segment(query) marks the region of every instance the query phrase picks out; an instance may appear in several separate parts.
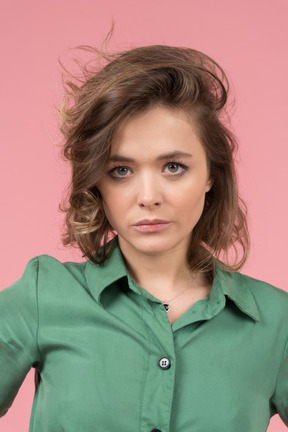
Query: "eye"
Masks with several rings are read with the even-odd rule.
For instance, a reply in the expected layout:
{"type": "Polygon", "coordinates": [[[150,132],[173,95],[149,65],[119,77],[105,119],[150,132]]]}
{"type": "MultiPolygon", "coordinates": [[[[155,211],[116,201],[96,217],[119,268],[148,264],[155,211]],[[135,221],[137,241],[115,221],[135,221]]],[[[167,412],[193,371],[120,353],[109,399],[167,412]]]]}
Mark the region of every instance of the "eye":
{"type": "Polygon", "coordinates": [[[112,177],[117,178],[123,178],[127,176],[127,175],[131,173],[131,171],[128,167],[124,166],[117,166],[110,170],[108,174],[112,177]]]}
{"type": "Polygon", "coordinates": [[[170,174],[182,174],[189,168],[183,164],[175,162],[168,162],[165,166],[165,167],[164,171],[170,174]]]}

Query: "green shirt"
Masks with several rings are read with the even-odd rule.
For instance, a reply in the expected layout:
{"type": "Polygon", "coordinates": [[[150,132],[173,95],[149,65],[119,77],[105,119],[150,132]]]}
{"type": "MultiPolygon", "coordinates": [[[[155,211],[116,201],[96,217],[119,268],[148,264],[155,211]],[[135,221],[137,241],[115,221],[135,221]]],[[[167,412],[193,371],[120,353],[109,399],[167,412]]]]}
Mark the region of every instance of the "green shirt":
{"type": "Polygon", "coordinates": [[[13,285],[0,293],[0,415],[6,413],[29,369],[34,366],[39,383],[36,387],[29,432],[149,432],[153,431],[170,432],[263,432],[267,430],[270,417],[278,412],[288,426],[288,293],[265,283],[240,274],[217,270],[209,297],[196,303],[171,326],[163,304],[134,282],[127,272],[117,244],[110,257],[102,266],[88,262],[63,264],[48,255],[30,260],[21,279],[13,285]]]}

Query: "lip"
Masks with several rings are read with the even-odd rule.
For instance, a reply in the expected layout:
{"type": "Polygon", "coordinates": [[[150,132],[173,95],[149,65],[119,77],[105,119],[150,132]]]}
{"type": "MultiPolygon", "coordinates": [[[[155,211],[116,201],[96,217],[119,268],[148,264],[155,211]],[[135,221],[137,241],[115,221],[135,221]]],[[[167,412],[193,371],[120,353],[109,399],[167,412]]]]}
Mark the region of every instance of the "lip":
{"type": "Polygon", "coordinates": [[[143,232],[155,232],[164,230],[170,226],[173,223],[168,221],[159,219],[151,219],[153,220],[147,219],[143,219],[132,226],[138,231],[143,232]]]}
{"type": "Polygon", "coordinates": [[[162,224],[166,224],[171,222],[164,220],[154,218],[156,219],[145,219],[141,220],[135,224],[134,225],[134,226],[145,225],[149,225],[162,224]]]}

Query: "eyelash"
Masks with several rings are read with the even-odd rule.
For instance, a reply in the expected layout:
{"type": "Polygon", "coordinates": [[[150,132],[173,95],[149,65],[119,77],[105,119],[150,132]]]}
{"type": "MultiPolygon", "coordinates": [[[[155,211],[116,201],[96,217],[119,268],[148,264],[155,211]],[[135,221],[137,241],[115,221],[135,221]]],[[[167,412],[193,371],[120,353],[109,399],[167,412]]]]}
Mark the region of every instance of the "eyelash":
{"type": "MultiPolygon", "coordinates": [[[[120,168],[129,170],[131,171],[129,167],[128,166],[120,165],[116,165],[118,166],[114,166],[111,170],[108,171],[109,176],[115,180],[122,180],[128,177],[126,176],[128,175],[122,176],[116,176],[115,174],[116,170],[120,169],[120,168]]],[[[180,173],[169,173],[174,177],[183,175],[189,168],[185,165],[181,163],[173,161],[168,161],[164,166],[164,168],[168,167],[170,165],[175,165],[183,169],[182,170],[180,173]]]]}

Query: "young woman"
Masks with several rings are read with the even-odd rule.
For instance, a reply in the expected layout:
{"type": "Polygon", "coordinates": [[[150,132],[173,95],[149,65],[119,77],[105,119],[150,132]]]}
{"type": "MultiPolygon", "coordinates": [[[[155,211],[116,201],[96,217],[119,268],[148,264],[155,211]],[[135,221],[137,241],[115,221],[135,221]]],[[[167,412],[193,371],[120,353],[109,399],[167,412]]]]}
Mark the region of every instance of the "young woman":
{"type": "Polygon", "coordinates": [[[29,369],[35,367],[36,387],[29,432],[79,431],[201,432],[265,432],[271,416],[278,413],[288,426],[288,293],[237,272],[247,258],[249,243],[244,206],[238,195],[233,158],[236,145],[222,118],[227,98],[228,82],[223,70],[210,58],[196,50],[164,46],[150,46],[134,49],[106,59],[106,65],[95,72],[85,70],[83,83],[68,82],[62,113],[62,128],[65,138],[64,152],[73,169],[67,217],[67,230],[64,243],[78,245],[87,259],[84,263],[62,263],[49,256],[36,257],[29,262],[22,278],[0,294],[0,413],[6,414],[29,369]],[[234,262],[228,259],[233,250],[234,262]]]}

